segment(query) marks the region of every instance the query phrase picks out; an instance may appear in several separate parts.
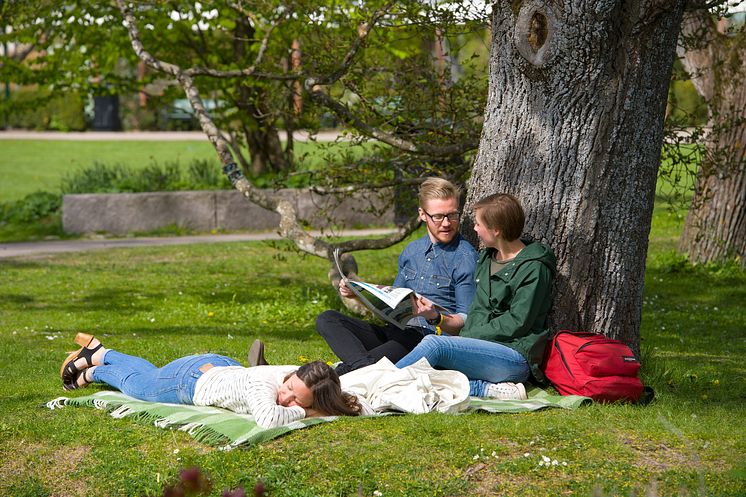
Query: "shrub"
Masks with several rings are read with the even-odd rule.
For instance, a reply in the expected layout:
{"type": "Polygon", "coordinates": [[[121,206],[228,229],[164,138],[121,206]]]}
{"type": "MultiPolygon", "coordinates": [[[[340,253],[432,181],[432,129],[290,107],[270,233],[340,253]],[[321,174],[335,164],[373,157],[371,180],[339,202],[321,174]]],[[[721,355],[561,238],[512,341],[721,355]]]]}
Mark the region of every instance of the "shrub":
{"type": "Polygon", "coordinates": [[[0,221],[7,223],[14,223],[18,224],[35,222],[53,215],[57,213],[61,207],[62,201],[62,195],[39,191],[28,195],[22,199],[14,202],[8,202],[0,204],[0,221]]]}
{"type": "Polygon", "coordinates": [[[220,172],[220,167],[213,161],[197,159],[190,162],[186,168],[182,168],[179,161],[171,161],[161,164],[153,162],[144,168],[138,169],[126,167],[121,164],[108,165],[95,161],[92,167],[80,170],[64,177],[61,183],[62,193],[100,193],[168,191],[221,189],[230,188],[228,181],[220,172]]]}
{"type": "Polygon", "coordinates": [[[52,95],[47,89],[37,89],[23,88],[13,93],[7,103],[3,105],[7,114],[7,125],[13,128],[18,128],[39,130],[76,131],[84,130],[86,126],[84,111],[84,100],[81,95],[73,91],[67,92],[63,95],[52,95]]]}

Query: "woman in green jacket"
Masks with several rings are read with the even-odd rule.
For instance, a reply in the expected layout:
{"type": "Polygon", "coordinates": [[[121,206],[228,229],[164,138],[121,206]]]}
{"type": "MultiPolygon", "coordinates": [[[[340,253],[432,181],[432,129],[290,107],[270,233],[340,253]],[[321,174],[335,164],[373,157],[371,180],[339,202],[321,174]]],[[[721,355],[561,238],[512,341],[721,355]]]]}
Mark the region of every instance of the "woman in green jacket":
{"type": "MultiPolygon", "coordinates": [[[[526,399],[525,387],[521,384],[532,376],[543,382],[543,376],[539,368],[548,338],[547,315],[550,308],[552,284],[556,268],[556,259],[550,248],[538,242],[521,241],[520,236],[525,224],[525,214],[518,200],[509,194],[495,194],[485,198],[475,204],[475,230],[485,248],[481,251],[475,276],[476,294],[460,336],[429,335],[414,349],[397,363],[397,367],[406,367],[424,357],[434,367],[461,371],[470,379],[471,395],[509,399],[526,399]]],[[[435,321],[438,316],[424,316],[435,321]]]]}

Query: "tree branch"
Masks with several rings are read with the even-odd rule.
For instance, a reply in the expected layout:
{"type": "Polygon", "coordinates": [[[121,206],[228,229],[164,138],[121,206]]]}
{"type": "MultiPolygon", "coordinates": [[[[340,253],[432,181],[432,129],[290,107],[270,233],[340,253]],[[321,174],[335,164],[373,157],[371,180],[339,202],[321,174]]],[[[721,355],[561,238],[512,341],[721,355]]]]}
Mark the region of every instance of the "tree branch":
{"type": "Polygon", "coordinates": [[[435,157],[443,157],[456,156],[477,148],[479,139],[448,146],[418,145],[410,141],[402,139],[395,135],[369,125],[364,122],[347,107],[329,96],[322,89],[315,88],[314,80],[310,78],[305,81],[306,89],[311,97],[322,105],[330,109],[341,119],[346,122],[365,135],[404,151],[419,155],[427,155],[435,157]]]}
{"type": "Polygon", "coordinates": [[[293,241],[299,249],[310,254],[332,260],[334,248],[339,247],[346,251],[388,247],[402,240],[418,227],[419,221],[415,217],[391,235],[378,239],[370,239],[356,240],[334,244],[316,238],[307,233],[298,223],[297,210],[289,200],[269,195],[253,186],[244,176],[235,163],[229,144],[207,112],[193,78],[193,74],[184,70],[177,65],[157,59],[144,48],[134,16],[127,6],[124,0],[116,0],[117,5],[122,14],[126,24],[133,48],[138,57],[154,69],[172,75],[179,81],[197,116],[202,129],[215,148],[226,174],[234,188],[250,201],[268,210],[272,210],[280,214],[279,234],[293,241]]]}
{"type": "Polygon", "coordinates": [[[367,23],[362,24],[358,29],[358,34],[337,70],[323,77],[315,78],[311,85],[329,85],[339,80],[349,69],[355,57],[377,22],[387,13],[396,2],[391,1],[383,7],[375,12],[367,23]]]}
{"type": "MultiPolygon", "coordinates": [[[[293,75],[257,72],[256,68],[261,62],[267,49],[270,36],[277,26],[282,22],[283,18],[279,17],[272,21],[267,31],[262,39],[258,52],[252,65],[245,69],[239,70],[223,71],[202,67],[194,67],[184,71],[191,76],[203,75],[219,78],[248,77],[250,76],[256,78],[278,80],[299,80],[302,76],[297,74],[293,75]]],[[[243,13],[243,9],[238,10],[243,13]]]]}

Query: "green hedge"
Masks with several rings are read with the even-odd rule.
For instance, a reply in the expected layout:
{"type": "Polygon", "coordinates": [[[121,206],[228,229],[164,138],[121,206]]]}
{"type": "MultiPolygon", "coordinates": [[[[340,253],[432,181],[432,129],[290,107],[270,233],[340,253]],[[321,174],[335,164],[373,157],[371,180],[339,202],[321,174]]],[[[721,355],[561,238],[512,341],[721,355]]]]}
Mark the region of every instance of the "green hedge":
{"type": "Polygon", "coordinates": [[[2,108],[6,118],[7,126],[13,128],[60,131],[81,131],[86,129],[86,123],[84,111],[85,101],[83,96],[73,91],[62,94],[52,94],[49,90],[24,88],[11,93],[10,99],[2,102],[2,108]]]}

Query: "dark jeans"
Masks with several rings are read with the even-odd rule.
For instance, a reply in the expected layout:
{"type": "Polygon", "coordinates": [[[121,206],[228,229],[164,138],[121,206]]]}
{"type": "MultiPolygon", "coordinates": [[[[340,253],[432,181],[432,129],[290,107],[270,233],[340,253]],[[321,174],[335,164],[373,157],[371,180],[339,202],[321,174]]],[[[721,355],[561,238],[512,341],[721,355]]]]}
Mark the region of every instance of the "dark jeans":
{"type": "Polygon", "coordinates": [[[326,341],[332,350],[344,363],[337,368],[338,373],[342,374],[372,364],[385,357],[395,363],[416,347],[426,334],[433,333],[426,328],[416,327],[408,327],[402,330],[392,324],[376,325],[362,320],[347,316],[337,311],[327,310],[320,314],[316,320],[316,327],[318,332],[326,341]]]}

